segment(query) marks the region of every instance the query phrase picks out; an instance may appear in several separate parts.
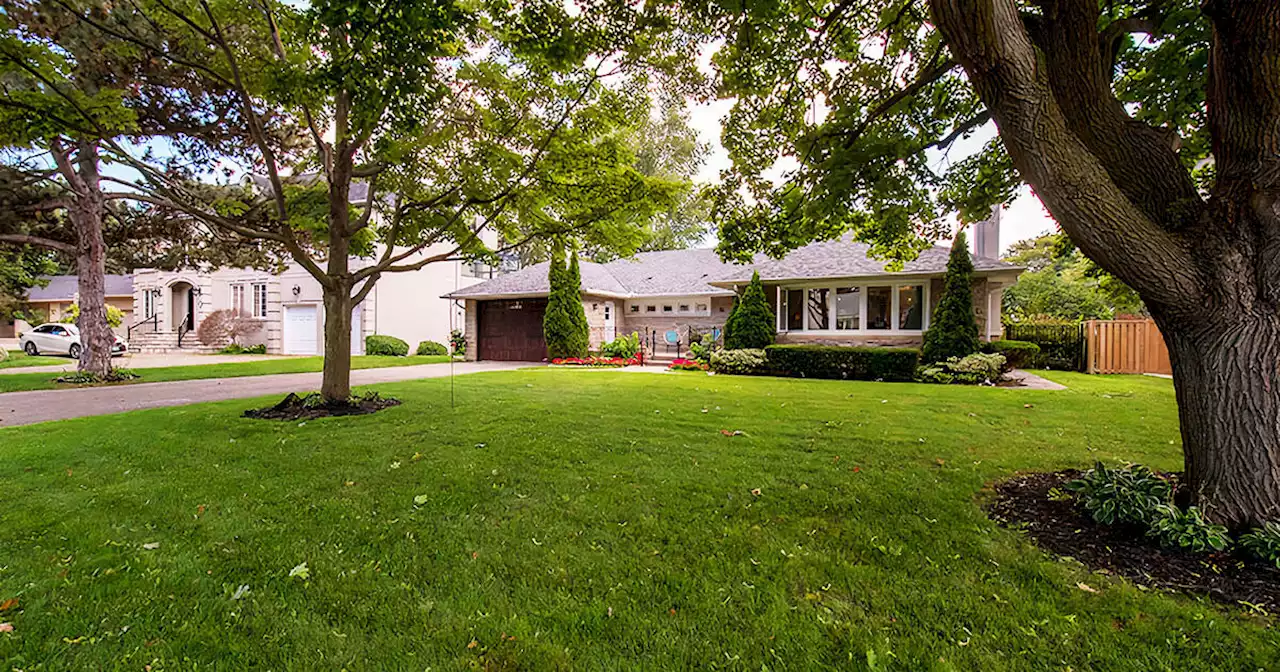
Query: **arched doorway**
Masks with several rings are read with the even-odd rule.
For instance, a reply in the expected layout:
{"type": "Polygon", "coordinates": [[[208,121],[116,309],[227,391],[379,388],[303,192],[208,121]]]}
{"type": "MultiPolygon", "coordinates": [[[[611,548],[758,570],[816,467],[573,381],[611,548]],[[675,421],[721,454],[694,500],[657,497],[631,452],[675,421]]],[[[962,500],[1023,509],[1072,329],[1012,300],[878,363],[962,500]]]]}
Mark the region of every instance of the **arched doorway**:
{"type": "Polygon", "coordinates": [[[171,300],[170,308],[171,328],[175,332],[193,330],[195,325],[195,301],[197,292],[191,283],[179,280],[170,286],[171,300]]]}

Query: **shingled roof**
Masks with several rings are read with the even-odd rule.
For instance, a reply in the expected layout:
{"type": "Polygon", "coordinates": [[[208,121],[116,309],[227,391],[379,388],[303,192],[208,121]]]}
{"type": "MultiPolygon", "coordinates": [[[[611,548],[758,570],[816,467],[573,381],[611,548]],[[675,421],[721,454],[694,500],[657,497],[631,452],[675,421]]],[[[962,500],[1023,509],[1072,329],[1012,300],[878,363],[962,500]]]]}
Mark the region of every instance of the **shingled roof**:
{"type": "MultiPolygon", "coordinates": [[[[27,301],[72,301],[78,292],[78,275],[63,275],[61,276],[45,276],[41,279],[49,281],[45,287],[32,287],[28,292],[27,301]]],[[[133,296],[133,280],[131,275],[113,275],[109,274],[104,276],[105,295],[110,297],[127,296],[133,296]]]]}
{"type": "MultiPolygon", "coordinates": [[[[897,272],[887,271],[885,262],[869,257],[869,245],[855,242],[847,235],[842,239],[811,244],[793,251],[780,260],[757,254],[750,264],[723,263],[711,248],[639,253],[633,257],[600,264],[582,261],[582,292],[616,298],[705,295],[728,296],[733,294],[732,285],[749,282],[753,271],[758,271],[763,281],[783,281],[937,275],[944,274],[950,248],[937,246],[927,249],[897,272]]],[[[548,264],[544,262],[447,294],[447,298],[472,298],[533,297],[546,295],[549,290],[547,274],[548,264]]],[[[981,273],[1023,270],[1018,266],[995,259],[974,256],[975,271],[981,273]]]]}

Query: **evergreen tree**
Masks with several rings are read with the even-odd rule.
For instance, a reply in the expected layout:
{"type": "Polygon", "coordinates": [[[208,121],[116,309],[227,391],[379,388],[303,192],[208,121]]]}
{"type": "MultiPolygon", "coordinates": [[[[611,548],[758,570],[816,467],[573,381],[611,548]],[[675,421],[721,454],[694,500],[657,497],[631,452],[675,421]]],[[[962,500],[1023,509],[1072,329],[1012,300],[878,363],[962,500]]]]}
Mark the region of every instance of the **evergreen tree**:
{"type": "Polygon", "coordinates": [[[924,337],[922,361],[928,363],[943,361],[951,357],[963,357],[976,352],[980,349],[979,335],[974,313],[972,283],[973,264],[967,245],[965,233],[961,230],[953,244],[945,276],[943,293],[933,317],[932,322],[924,337]]]}
{"type": "Polygon", "coordinates": [[[725,326],[725,348],[730,349],[764,348],[775,341],[775,315],[769,307],[758,272],[753,272],[752,280],[741,297],[735,299],[734,306],[725,326]]]}
{"type": "Polygon", "coordinates": [[[572,253],[571,259],[564,282],[565,304],[573,323],[570,344],[576,356],[587,356],[590,346],[590,331],[581,295],[581,275],[577,250],[572,253]]]}
{"type": "Polygon", "coordinates": [[[571,343],[575,327],[572,316],[565,301],[566,297],[565,288],[569,271],[565,267],[565,259],[563,249],[557,246],[553,250],[552,257],[549,263],[549,297],[544,318],[544,337],[547,349],[547,355],[549,359],[578,356],[571,343]]]}

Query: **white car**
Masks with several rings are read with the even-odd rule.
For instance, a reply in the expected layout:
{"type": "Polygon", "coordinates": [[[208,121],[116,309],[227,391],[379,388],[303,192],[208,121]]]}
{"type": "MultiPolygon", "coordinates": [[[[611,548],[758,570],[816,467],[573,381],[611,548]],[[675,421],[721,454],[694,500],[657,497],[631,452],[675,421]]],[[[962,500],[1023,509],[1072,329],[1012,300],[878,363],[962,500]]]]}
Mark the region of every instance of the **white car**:
{"type": "MultiPolygon", "coordinates": [[[[67,355],[74,359],[78,359],[83,349],[78,328],[74,324],[52,323],[45,323],[22,335],[19,342],[20,347],[30,356],[48,354],[67,355]]],[[[112,346],[112,356],[123,356],[128,350],[127,343],[117,335],[112,346]]]]}

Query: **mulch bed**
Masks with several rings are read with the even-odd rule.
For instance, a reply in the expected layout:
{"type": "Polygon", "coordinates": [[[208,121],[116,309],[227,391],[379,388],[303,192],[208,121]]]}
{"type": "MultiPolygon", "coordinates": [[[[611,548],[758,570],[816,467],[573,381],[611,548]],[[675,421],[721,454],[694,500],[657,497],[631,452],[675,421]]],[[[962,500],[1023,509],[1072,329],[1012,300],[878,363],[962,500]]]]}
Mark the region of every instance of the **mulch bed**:
{"type": "Polygon", "coordinates": [[[246,410],[242,415],[246,418],[289,421],[308,420],[325,417],[360,415],[369,414],[402,404],[399,399],[381,397],[376,393],[353,397],[347,402],[326,402],[319,394],[313,393],[302,397],[292,393],[271,407],[246,410]]]}
{"type": "Polygon", "coordinates": [[[1051,498],[1049,492],[1055,488],[1065,493],[1065,483],[1083,475],[1078,469],[1059,472],[1026,474],[995,484],[996,499],[988,508],[989,516],[999,524],[1024,530],[1040,547],[1057,555],[1072,557],[1093,570],[1121,576],[1138,584],[1203,595],[1232,607],[1254,605],[1272,613],[1280,612],[1280,571],[1268,565],[1228,553],[1195,554],[1161,548],[1142,534],[1126,528],[1098,524],[1077,506],[1073,499],[1051,498]]]}

